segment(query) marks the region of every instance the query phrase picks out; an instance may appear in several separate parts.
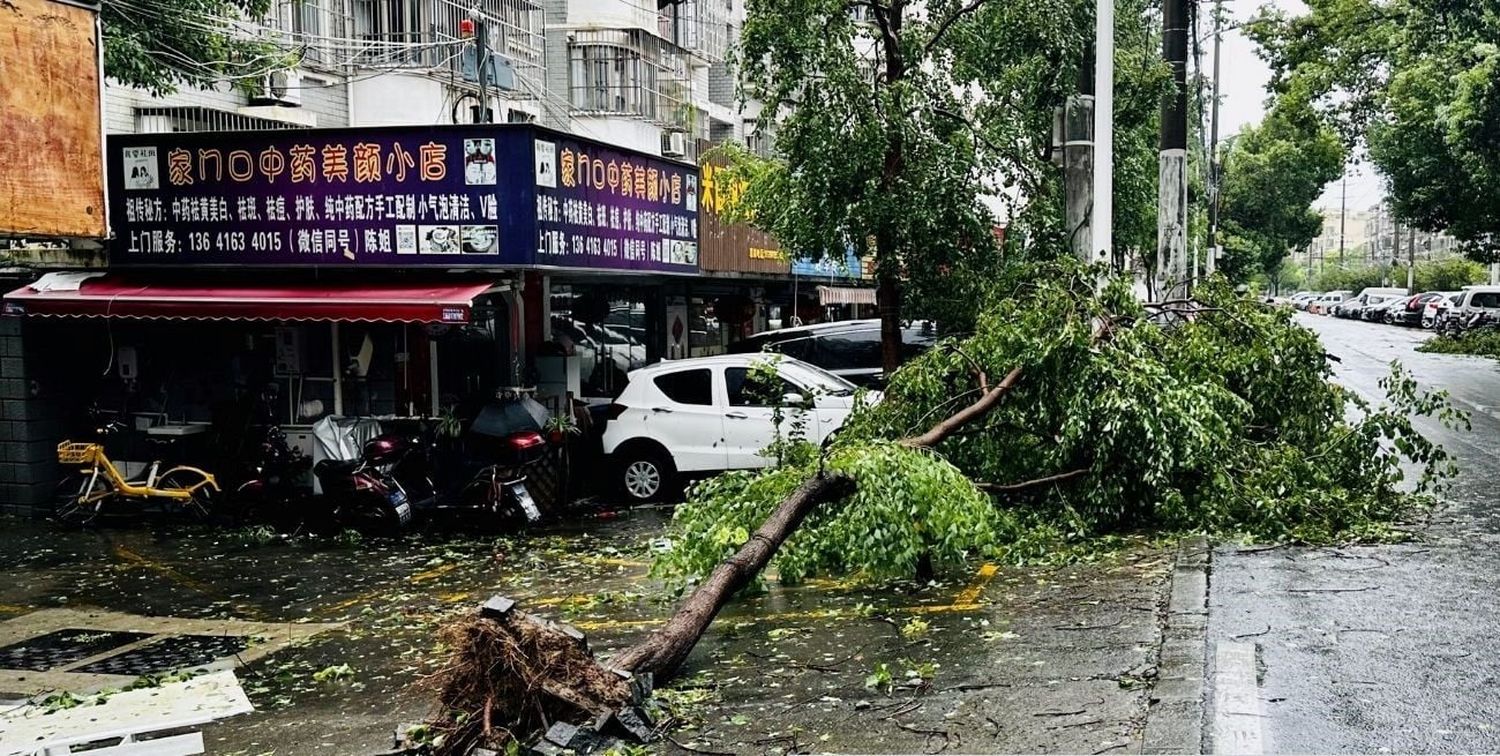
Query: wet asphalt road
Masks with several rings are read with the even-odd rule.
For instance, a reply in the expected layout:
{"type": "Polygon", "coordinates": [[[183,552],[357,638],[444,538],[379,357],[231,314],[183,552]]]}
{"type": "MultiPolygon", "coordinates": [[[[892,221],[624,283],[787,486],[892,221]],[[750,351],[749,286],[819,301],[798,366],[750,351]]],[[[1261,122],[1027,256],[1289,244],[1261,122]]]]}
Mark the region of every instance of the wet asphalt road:
{"type": "Polygon", "coordinates": [[[1423,387],[1448,389],[1457,405],[1471,413],[1472,432],[1450,431],[1433,423],[1423,426],[1454,454],[1462,471],[1442,506],[1414,542],[1389,546],[1306,549],[1217,549],[1211,569],[1208,650],[1210,669],[1205,745],[1218,752],[1331,753],[1500,753],[1500,644],[1495,643],[1500,624],[1500,510],[1500,363],[1484,358],[1416,353],[1427,332],[1299,314],[1299,320],[1319,333],[1327,349],[1341,359],[1336,379],[1371,399],[1382,396],[1377,383],[1393,360],[1401,360],[1423,387]]]}

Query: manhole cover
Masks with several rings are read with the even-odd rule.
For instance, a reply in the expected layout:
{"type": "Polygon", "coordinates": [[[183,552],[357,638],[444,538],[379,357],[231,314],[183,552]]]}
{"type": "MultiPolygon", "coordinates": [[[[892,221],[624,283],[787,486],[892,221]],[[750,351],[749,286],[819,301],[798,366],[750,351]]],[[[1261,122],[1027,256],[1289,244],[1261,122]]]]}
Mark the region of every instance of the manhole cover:
{"type": "Polygon", "coordinates": [[[149,638],[152,634],[120,631],[101,631],[85,629],[63,629],[29,639],[0,648],[0,668],[33,671],[46,671],[65,666],[112,649],[149,638]]]}
{"type": "Polygon", "coordinates": [[[117,655],[88,664],[73,671],[82,673],[133,676],[149,675],[205,665],[222,658],[238,654],[249,647],[249,636],[179,635],[166,638],[117,655]]]}

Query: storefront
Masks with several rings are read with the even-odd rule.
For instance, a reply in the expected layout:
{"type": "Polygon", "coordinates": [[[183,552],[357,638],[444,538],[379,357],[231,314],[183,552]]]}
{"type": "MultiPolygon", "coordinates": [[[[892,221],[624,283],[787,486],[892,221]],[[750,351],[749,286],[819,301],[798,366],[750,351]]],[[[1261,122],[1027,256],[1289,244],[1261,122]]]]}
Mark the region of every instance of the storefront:
{"type": "MultiPolygon", "coordinates": [[[[550,348],[552,326],[586,306],[590,331],[605,326],[612,339],[593,358],[626,369],[666,350],[646,333],[663,334],[664,282],[698,275],[697,172],[693,167],[608,147],[528,125],[133,135],[112,138],[107,148],[113,242],[107,274],[48,274],[5,295],[8,330],[27,342],[32,404],[103,405],[142,428],[187,438],[247,407],[295,430],[331,415],[436,417],[453,415],[507,387],[553,393],[554,408],[582,394],[580,343],[550,348]],[[43,341],[68,346],[58,351],[36,348],[43,341]]],[[[72,413],[58,422],[26,429],[42,445],[85,425],[72,413]]],[[[588,375],[606,391],[618,385],[618,376],[592,365],[588,375]]]]}

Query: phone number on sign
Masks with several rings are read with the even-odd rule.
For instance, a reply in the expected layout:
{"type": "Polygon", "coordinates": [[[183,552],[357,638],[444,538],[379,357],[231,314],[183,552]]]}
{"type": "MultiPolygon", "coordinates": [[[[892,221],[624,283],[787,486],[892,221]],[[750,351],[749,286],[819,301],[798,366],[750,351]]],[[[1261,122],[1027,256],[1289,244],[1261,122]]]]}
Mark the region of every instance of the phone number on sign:
{"type": "Polygon", "coordinates": [[[188,248],[194,252],[227,251],[239,251],[250,250],[260,252],[280,252],[284,247],[281,233],[265,231],[245,233],[247,232],[230,231],[226,232],[194,232],[187,234],[188,248]]]}

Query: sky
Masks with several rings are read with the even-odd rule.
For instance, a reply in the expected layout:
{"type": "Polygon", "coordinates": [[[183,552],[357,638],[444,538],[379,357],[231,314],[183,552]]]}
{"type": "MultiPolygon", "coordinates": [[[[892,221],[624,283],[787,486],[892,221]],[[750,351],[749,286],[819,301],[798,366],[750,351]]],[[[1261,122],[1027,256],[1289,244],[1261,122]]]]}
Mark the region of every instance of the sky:
{"type": "MultiPolygon", "coordinates": [[[[1257,123],[1264,114],[1266,94],[1265,89],[1270,77],[1269,67],[1256,55],[1254,44],[1236,30],[1231,29],[1224,34],[1222,47],[1221,86],[1224,95],[1220,107],[1220,138],[1236,133],[1245,125],[1257,123]]],[[[1337,211],[1344,192],[1349,212],[1363,211],[1378,203],[1383,195],[1380,180],[1369,165],[1350,165],[1345,168],[1346,187],[1342,181],[1330,184],[1316,204],[1320,209],[1337,211]]],[[[1232,18],[1226,26],[1233,26],[1250,18],[1261,5],[1269,4],[1291,12],[1304,12],[1305,6],[1297,0],[1224,0],[1224,6],[1232,18]]],[[[1207,73],[1212,71],[1212,37],[1206,12],[1200,34],[1204,35],[1204,66],[1207,73]]]]}

